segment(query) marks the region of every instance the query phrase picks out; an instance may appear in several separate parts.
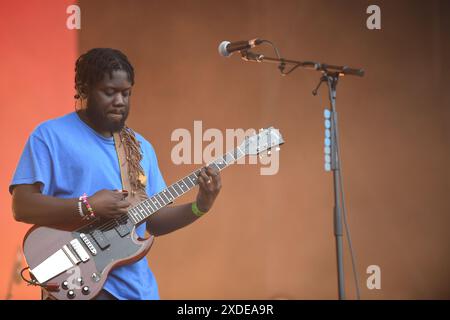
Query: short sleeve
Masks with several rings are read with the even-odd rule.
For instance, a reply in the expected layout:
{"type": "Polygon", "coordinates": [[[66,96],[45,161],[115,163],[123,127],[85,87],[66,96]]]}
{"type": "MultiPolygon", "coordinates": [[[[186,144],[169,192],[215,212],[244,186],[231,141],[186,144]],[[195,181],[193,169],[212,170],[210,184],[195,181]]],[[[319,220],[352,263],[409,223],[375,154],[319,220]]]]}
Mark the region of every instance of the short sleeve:
{"type": "Polygon", "coordinates": [[[151,144],[147,142],[146,144],[147,154],[149,158],[149,165],[147,181],[147,195],[152,196],[166,188],[166,184],[162,175],[159,168],[157,159],[156,154],[151,144]]]}
{"type": "Polygon", "coordinates": [[[22,184],[33,184],[39,182],[41,183],[41,191],[44,195],[48,193],[48,186],[50,185],[52,162],[49,148],[43,140],[34,134],[32,134],[29,138],[24,148],[9,188],[9,192],[12,193],[14,186],[22,184]]]}

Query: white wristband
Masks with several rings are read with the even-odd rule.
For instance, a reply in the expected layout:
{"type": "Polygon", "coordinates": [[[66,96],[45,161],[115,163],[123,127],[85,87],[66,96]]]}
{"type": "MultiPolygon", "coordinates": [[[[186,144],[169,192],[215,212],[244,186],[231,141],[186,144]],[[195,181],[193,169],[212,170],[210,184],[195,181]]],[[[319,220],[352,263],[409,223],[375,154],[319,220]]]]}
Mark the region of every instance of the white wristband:
{"type": "Polygon", "coordinates": [[[82,202],[80,201],[78,201],[78,211],[81,217],[85,217],[85,215],[82,209],[82,202]]]}

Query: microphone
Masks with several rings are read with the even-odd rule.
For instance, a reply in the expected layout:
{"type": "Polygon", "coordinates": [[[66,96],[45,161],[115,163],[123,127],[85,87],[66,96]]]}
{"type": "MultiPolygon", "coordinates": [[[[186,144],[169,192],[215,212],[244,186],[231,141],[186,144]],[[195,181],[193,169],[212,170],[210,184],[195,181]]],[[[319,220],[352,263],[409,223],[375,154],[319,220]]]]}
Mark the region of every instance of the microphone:
{"type": "Polygon", "coordinates": [[[257,45],[261,44],[263,41],[260,39],[256,38],[248,41],[238,41],[234,42],[224,41],[221,42],[218,48],[218,51],[221,56],[227,57],[231,56],[233,52],[238,51],[247,50],[256,46],[257,45]]]}

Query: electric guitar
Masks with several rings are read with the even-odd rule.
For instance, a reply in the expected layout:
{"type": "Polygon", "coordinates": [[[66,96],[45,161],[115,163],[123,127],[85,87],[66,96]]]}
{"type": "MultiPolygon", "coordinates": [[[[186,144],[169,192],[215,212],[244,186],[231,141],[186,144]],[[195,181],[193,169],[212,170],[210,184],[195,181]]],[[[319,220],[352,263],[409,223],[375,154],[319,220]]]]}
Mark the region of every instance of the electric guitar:
{"type": "MultiPolygon", "coordinates": [[[[43,287],[50,297],[59,300],[88,300],[94,298],[101,290],[109,273],[114,267],[135,262],[145,256],[149,251],[153,241],[153,235],[145,239],[139,237],[136,233],[136,227],[157,211],[192,189],[198,184],[200,169],[195,171],[158,193],[142,201],[131,207],[126,214],[114,219],[93,219],[75,230],[64,230],[42,226],[33,226],[26,234],[23,243],[23,250],[32,279],[31,283],[43,287]]],[[[220,171],[246,155],[255,155],[265,152],[284,143],[282,136],[277,129],[270,127],[250,137],[246,137],[239,147],[218,158],[209,164],[220,171]]]]}

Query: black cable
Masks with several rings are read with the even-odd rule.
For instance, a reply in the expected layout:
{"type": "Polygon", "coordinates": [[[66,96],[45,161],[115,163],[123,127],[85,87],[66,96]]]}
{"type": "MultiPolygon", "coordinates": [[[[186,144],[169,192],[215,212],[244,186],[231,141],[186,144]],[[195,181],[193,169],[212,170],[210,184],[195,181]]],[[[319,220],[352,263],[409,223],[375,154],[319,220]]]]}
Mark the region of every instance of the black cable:
{"type": "Polygon", "coordinates": [[[356,291],[356,296],[357,300],[360,300],[360,292],[358,276],[356,270],[356,266],[353,248],[350,234],[350,230],[347,223],[347,217],[345,205],[344,194],[343,188],[342,175],[340,175],[340,180],[342,200],[343,216],[343,218],[349,247],[352,263],[353,274],[355,283],[356,291]]]}
{"type": "Polygon", "coordinates": [[[292,68],[286,73],[284,71],[286,64],[280,54],[278,49],[271,41],[267,40],[261,40],[261,43],[266,43],[270,45],[273,48],[276,55],[279,60],[281,61],[279,65],[278,64],[278,68],[280,72],[283,76],[288,74],[290,73],[300,65],[297,65],[292,68]]]}
{"type": "Polygon", "coordinates": [[[281,61],[279,65],[278,64],[278,68],[283,76],[285,76],[289,74],[299,67],[303,65],[299,63],[296,64],[290,69],[286,72],[284,70],[286,66],[286,64],[283,58],[282,58],[278,49],[274,44],[274,43],[268,40],[261,40],[261,43],[266,43],[270,45],[273,48],[276,55],[279,60],[281,61]]]}
{"type": "Polygon", "coordinates": [[[21,270],[20,275],[22,279],[22,280],[28,283],[28,285],[39,286],[44,288],[46,286],[44,286],[40,284],[34,279],[29,280],[24,277],[23,272],[28,269],[29,271],[29,267],[26,267],[21,270]]]}
{"type": "Polygon", "coordinates": [[[267,40],[261,40],[261,43],[267,43],[272,46],[272,47],[274,50],[277,57],[277,58],[281,60],[282,59],[280,55],[279,50],[277,48],[271,41],[267,40]]]}
{"type": "Polygon", "coordinates": [[[289,70],[290,71],[284,72],[284,70],[280,70],[282,74],[283,76],[284,74],[284,76],[289,74],[296,69],[301,66],[301,64],[297,64],[293,67],[289,70]]]}

